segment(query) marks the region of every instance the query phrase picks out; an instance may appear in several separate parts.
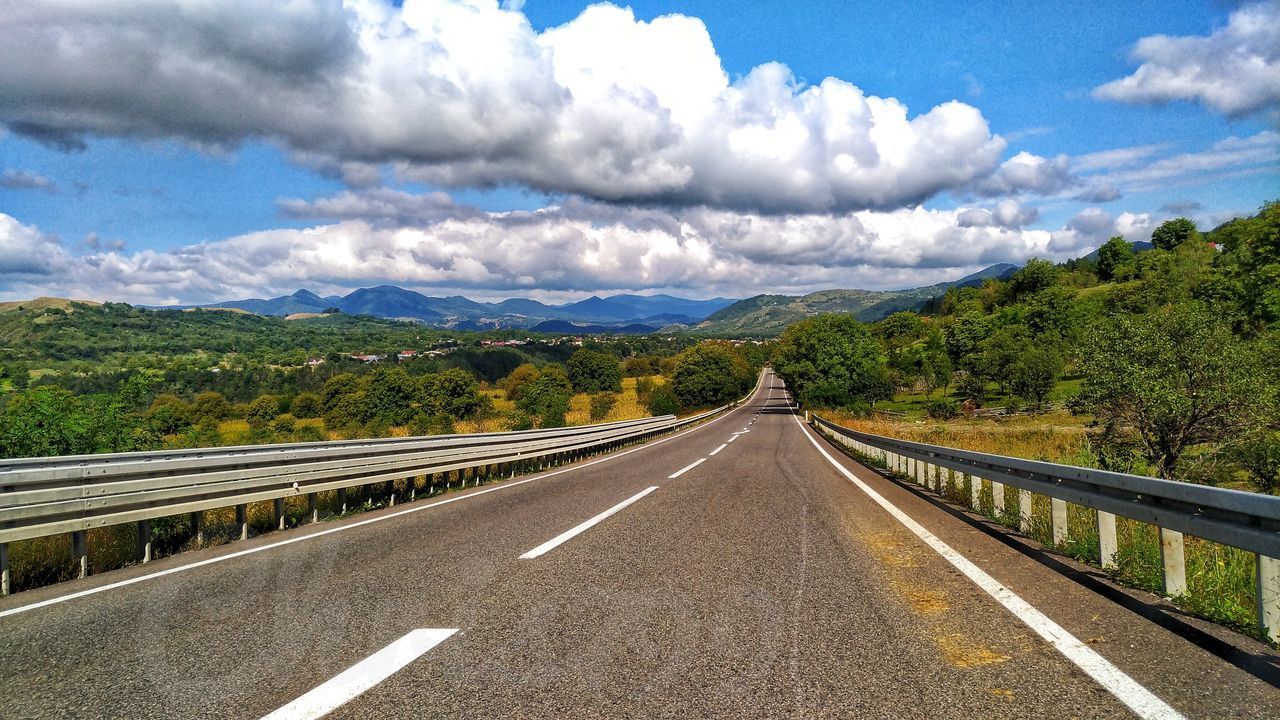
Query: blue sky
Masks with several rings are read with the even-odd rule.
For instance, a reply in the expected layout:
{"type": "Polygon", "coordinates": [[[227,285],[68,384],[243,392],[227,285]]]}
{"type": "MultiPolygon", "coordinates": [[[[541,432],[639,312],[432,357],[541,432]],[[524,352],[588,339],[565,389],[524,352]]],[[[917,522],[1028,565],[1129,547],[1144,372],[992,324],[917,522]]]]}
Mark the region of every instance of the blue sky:
{"type": "Polygon", "coordinates": [[[929,284],[997,261],[1081,255],[1116,231],[1139,240],[1163,219],[1185,213],[1207,226],[1280,197],[1276,133],[1280,52],[1278,5],[1213,2],[1087,3],[634,2],[626,11],[584,12],[585,4],[531,0],[502,8],[479,0],[407,2],[403,9],[367,0],[343,8],[336,0],[315,0],[287,13],[231,3],[215,12],[174,1],[173,15],[121,2],[106,23],[73,6],[0,20],[12,57],[1,50],[0,133],[0,245],[0,298],[53,293],[138,301],[199,301],[284,292],[303,284],[332,292],[385,281],[434,292],[562,298],[615,289],[703,296],[839,286],[885,287],[929,284]],[[863,128],[866,95],[897,100],[908,121],[930,115],[910,131],[863,128]],[[52,36],[107,53],[101,59],[49,49],[52,36]],[[361,25],[398,28],[400,45],[358,33],[361,25]],[[1172,82],[1200,52],[1203,78],[1172,82]],[[1263,72],[1223,60],[1238,56],[1263,60],[1263,72]],[[770,63],[783,64],[791,75],[761,73],[770,63]],[[29,261],[31,249],[54,257],[42,265],[29,261]],[[721,141],[740,132],[750,145],[721,141]],[[671,64],[650,78],[644,67],[671,64]]]}

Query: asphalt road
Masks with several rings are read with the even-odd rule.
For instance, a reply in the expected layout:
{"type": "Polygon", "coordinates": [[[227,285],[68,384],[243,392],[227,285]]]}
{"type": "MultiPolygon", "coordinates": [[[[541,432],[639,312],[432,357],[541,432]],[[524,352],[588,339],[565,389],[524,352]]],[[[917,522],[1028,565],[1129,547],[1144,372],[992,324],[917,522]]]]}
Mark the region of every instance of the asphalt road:
{"type": "Polygon", "coordinates": [[[548,473],[318,526],[291,530],[0,600],[0,718],[311,718],[328,709],[330,718],[826,717],[907,718],[1280,717],[1280,656],[1255,642],[1187,617],[1151,595],[1118,589],[1087,568],[854,463],[797,423],[779,380],[768,375],[752,401],[717,420],[659,442],[548,473]],[[1013,596],[1048,618],[1096,664],[1061,651],[961,570],[967,561],[1013,596]],[[965,562],[943,557],[941,543],[965,562]],[[1109,669],[1100,683],[1096,661],[1109,669]]]}

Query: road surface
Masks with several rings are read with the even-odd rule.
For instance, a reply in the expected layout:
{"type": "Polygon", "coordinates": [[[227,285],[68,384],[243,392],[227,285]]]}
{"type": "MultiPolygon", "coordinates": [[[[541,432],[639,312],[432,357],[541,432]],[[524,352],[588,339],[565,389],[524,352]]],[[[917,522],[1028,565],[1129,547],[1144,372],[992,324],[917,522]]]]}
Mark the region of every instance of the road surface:
{"type": "Polygon", "coordinates": [[[1118,589],[1084,567],[861,466],[801,426],[777,377],[767,374],[750,402],[712,422],[650,444],[548,472],[318,526],[289,530],[0,600],[0,718],[498,718],[823,718],[947,718],[1280,717],[1280,657],[1262,645],[1181,615],[1152,596],[1118,589]],[[1051,644],[1038,617],[1057,629],[1051,644]],[[984,588],[969,567],[991,580],[984,588]]]}

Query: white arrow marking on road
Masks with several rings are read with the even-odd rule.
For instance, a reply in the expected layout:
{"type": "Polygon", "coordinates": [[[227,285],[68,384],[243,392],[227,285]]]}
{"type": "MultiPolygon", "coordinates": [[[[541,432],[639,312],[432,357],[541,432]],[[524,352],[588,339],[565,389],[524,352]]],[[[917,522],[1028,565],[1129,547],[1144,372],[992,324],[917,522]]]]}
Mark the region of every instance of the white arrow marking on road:
{"type": "Polygon", "coordinates": [[[432,628],[414,630],[293,701],[264,717],[263,720],[313,720],[327,714],[378,684],[455,633],[457,628],[432,628]]]}
{"type": "Polygon", "coordinates": [[[659,486],[652,486],[561,534],[525,553],[518,557],[522,559],[532,559],[544,554],[616,513],[650,493],[656,490],[659,486]]]}

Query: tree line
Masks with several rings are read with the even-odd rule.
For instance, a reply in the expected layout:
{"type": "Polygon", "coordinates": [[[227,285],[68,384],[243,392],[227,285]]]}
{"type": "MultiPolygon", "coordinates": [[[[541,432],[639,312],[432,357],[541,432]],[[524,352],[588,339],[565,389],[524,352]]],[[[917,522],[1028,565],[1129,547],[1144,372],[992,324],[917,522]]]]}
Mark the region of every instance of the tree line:
{"type": "Polygon", "coordinates": [[[979,287],[953,287],[919,313],[901,312],[868,326],[845,316],[816,317],[787,328],[773,356],[775,368],[805,405],[869,412],[874,404],[904,390],[924,392],[929,414],[945,419],[998,398],[1040,409],[1065,379],[1076,381],[1080,389],[1065,399],[1071,411],[1091,418],[1090,443],[1099,467],[1216,484],[1243,472],[1258,491],[1274,492],[1280,480],[1280,203],[1270,202],[1253,217],[1235,220],[1203,234],[1185,217],[1167,221],[1152,233],[1152,249],[1137,251],[1122,237],[1111,238],[1094,256],[1058,264],[1034,258],[1005,280],[989,279],[979,287]]]}

